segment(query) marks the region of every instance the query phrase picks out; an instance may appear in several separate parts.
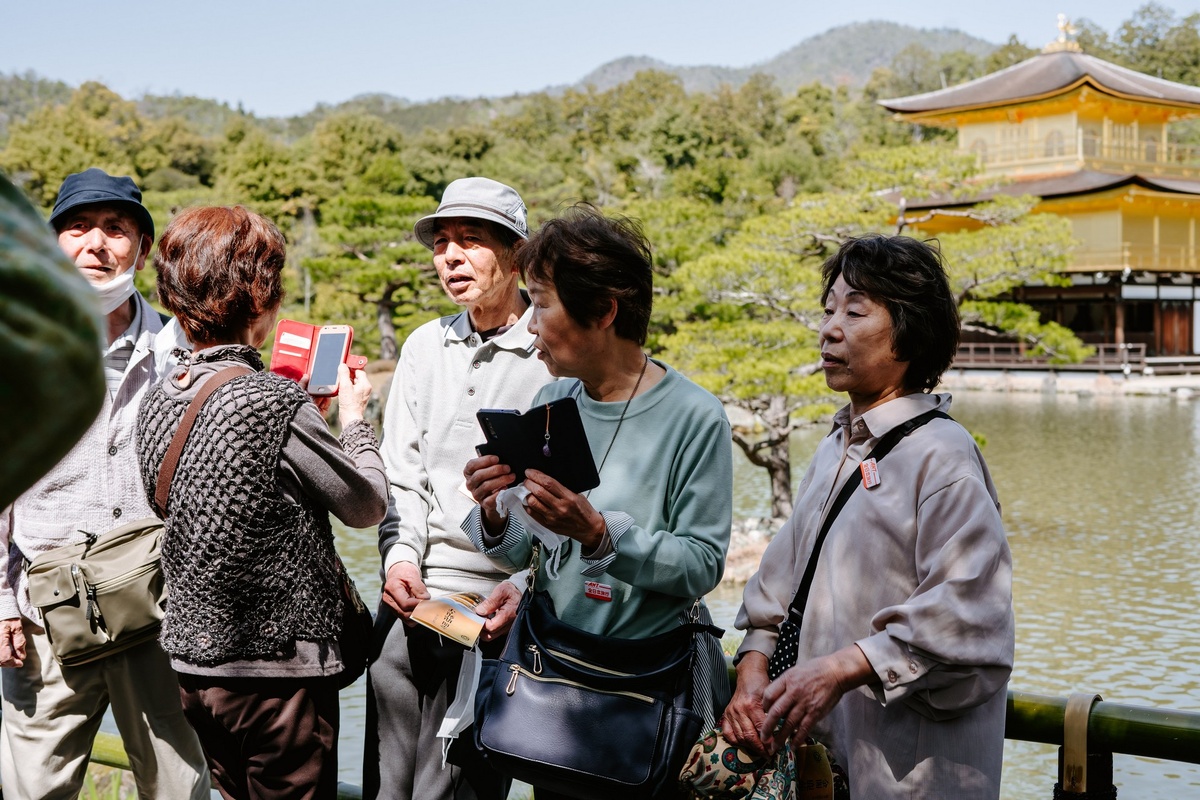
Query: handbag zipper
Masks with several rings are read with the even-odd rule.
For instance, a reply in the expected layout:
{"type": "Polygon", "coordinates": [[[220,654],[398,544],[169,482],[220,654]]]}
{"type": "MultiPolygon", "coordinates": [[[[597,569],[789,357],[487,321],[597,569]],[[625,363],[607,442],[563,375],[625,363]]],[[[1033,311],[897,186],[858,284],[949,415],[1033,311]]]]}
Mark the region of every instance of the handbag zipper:
{"type": "Polygon", "coordinates": [[[535,644],[531,644],[527,646],[527,651],[531,653],[533,657],[533,673],[540,675],[542,672],[541,655],[538,646],[535,644]]]}
{"type": "Polygon", "coordinates": [[[101,582],[89,585],[93,587],[97,593],[106,591],[114,587],[122,586],[127,583],[132,582],[154,571],[159,568],[159,564],[156,562],[143,565],[134,571],[123,574],[116,578],[101,582]]]}
{"type": "Polygon", "coordinates": [[[544,683],[553,683],[575,687],[602,694],[621,696],[649,704],[655,703],[655,698],[642,694],[626,691],[615,691],[599,689],[577,682],[559,678],[542,677],[534,674],[517,664],[513,664],[509,667],[511,675],[505,691],[509,697],[515,693],[518,677],[523,674],[532,680],[544,683]]]}
{"type": "MultiPolygon", "coordinates": [[[[547,652],[559,658],[594,671],[600,672],[619,677],[633,677],[635,673],[623,672],[599,666],[554,649],[547,648],[547,652]]],[[[536,645],[531,645],[529,650],[536,650],[536,645]]],[[[535,659],[535,665],[540,663],[535,659]]],[[[540,672],[535,666],[535,671],[540,672]]]]}

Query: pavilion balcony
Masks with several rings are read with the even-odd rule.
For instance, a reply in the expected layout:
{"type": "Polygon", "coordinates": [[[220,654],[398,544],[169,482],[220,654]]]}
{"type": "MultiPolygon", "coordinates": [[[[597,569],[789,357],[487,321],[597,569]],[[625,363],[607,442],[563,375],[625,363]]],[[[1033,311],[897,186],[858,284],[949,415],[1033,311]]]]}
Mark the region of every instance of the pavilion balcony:
{"type": "Polygon", "coordinates": [[[1072,262],[1063,272],[1081,273],[1122,271],[1164,273],[1200,273],[1200,248],[1183,245],[1176,246],[1160,245],[1143,245],[1126,242],[1116,249],[1095,249],[1084,246],[1076,248],[1072,255],[1072,262]]]}
{"type": "Polygon", "coordinates": [[[1069,138],[1049,136],[1043,140],[992,144],[978,140],[963,152],[975,155],[983,174],[1016,176],[1087,170],[1112,173],[1152,175],[1181,178],[1200,178],[1200,147],[1162,141],[1158,138],[1137,139],[1103,134],[1086,133],[1080,128],[1072,143],[1069,138]]]}

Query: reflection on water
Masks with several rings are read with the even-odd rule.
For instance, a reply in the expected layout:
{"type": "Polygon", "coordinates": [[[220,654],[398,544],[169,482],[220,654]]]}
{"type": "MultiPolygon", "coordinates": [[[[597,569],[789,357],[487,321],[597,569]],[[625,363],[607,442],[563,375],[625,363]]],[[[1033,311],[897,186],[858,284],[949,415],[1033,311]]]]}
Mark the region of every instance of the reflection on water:
{"type": "MultiPolygon", "coordinates": [[[[1200,639],[1194,635],[1200,591],[1200,536],[1193,530],[1199,516],[1197,440],[1200,436],[1200,404],[1167,399],[961,393],[951,411],[966,427],[988,439],[984,452],[998,487],[1014,556],[1017,656],[1012,688],[1062,697],[1074,691],[1095,691],[1114,702],[1200,711],[1200,639]]],[[[1122,797],[1165,798],[1200,795],[1200,766],[1117,755],[1115,780],[1122,797]]],[[[1007,743],[1003,798],[1014,800],[1050,796],[1056,771],[1056,747],[1011,741],[1007,743]]],[[[364,707],[362,682],[342,693],[341,780],[360,783],[364,707]]],[[[338,545],[366,600],[378,599],[378,558],[373,531],[339,531],[338,545]]],[[[766,474],[737,455],[735,470],[735,504],[738,515],[762,516],[770,506],[766,474]]],[[[717,623],[730,629],[741,596],[738,588],[722,586],[709,598],[717,623]]],[[[825,428],[797,432],[793,444],[796,483],[825,428]]]]}

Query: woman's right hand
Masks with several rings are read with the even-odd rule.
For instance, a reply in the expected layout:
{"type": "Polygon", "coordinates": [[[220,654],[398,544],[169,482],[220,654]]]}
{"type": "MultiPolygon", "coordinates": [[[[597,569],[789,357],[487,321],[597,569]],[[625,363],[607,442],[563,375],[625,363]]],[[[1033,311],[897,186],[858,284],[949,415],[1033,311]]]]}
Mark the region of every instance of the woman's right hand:
{"type": "Polygon", "coordinates": [[[352,375],[351,371],[347,365],[341,364],[338,368],[338,394],[339,422],[344,426],[352,422],[364,419],[366,407],[372,392],[372,387],[363,370],[355,370],[352,375]]]}
{"type": "Polygon", "coordinates": [[[762,652],[750,651],[743,655],[737,666],[737,679],[736,690],[725,711],[721,727],[727,741],[755,756],[765,756],[768,748],[759,733],[766,715],[763,708],[763,692],[770,683],[767,673],[768,659],[762,652]]]}
{"type": "Polygon", "coordinates": [[[472,459],[463,467],[467,490],[481,507],[484,527],[489,534],[496,535],[503,529],[504,521],[496,507],[496,499],[499,492],[511,485],[515,479],[510,467],[501,463],[496,455],[487,455],[472,459]]]}

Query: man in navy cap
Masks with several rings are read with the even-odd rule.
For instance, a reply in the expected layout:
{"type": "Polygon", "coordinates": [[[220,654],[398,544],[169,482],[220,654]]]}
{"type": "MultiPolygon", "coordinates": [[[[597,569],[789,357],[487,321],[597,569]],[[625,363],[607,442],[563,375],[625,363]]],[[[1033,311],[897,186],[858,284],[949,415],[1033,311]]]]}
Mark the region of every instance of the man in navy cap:
{"type": "Polygon", "coordinates": [[[24,563],[52,549],[84,540],[85,533],[102,534],[125,523],[154,515],[145,495],[134,448],[134,424],[141,397],[173,364],[172,350],[187,344],[173,321],[166,323],[134,288],[133,275],[144,266],[154,235],[154,223],[133,180],[92,168],[65,178],[50,218],[62,250],[92,286],[107,327],[104,356],[107,390],[99,416],[73,449],[52,470],[0,513],[0,665],[2,669],[3,717],[0,726],[0,777],[8,800],[79,797],[92,744],[105,710],[110,706],[130,759],[140,797],[172,800],[209,798],[207,767],[198,740],[182,714],[177,679],[156,640],[84,664],[64,667],[56,662],[39,615],[30,602],[24,563]]]}
{"type": "Polygon", "coordinates": [[[520,590],[506,580],[508,574],[475,549],[459,526],[475,503],[465,488],[462,470],[483,437],[474,415],[481,408],[527,408],[539,388],[553,379],[536,356],[529,298],[520,288],[514,253],[528,236],[525,204],[513,188],[485,177],[455,179],[446,189],[436,212],[417,221],[414,236],[429,250],[444,292],[463,310],[422,325],[405,340],[385,408],[382,452],[391,485],[391,504],[378,536],[385,577],[376,630],[382,652],[371,666],[364,768],[364,797],[392,800],[504,800],[510,784],[481,761],[466,729],[474,691],[470,683],[479,654],[411,622],[413,608],[425,597],[472,591],[488,598],[475,610],[491,617],[479,646],[495,658],[520,596],[520,590]]]}

